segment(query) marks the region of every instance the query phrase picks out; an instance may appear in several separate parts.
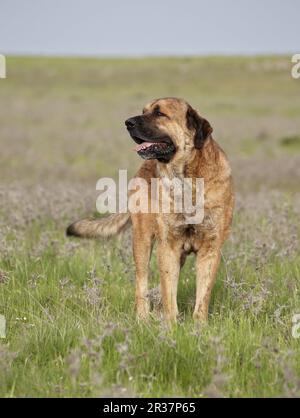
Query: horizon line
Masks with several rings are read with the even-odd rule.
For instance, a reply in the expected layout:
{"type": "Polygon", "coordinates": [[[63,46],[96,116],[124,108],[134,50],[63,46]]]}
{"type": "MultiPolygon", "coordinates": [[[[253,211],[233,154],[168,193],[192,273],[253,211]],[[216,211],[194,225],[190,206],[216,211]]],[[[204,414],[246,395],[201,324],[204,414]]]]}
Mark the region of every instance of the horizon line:
{"type": "Polygon", "coordinates": [[[134,59],[165,58],[169,59],[176,58],[215,58],[220,57],[235,58],[240,57],[249,58],[262,57],[266,56],[271,57],[285,57],[292,56],[299,52],[290,52],[263,52],[247,53],[243,52],[237,53],[192,53],[186,54],[182,53],[174,54],[108,54],[92,54],[54,53],[17,53],[5,53],[0,50],[0,54],[8,58],[59,58],[82,59],[134,59]]]}

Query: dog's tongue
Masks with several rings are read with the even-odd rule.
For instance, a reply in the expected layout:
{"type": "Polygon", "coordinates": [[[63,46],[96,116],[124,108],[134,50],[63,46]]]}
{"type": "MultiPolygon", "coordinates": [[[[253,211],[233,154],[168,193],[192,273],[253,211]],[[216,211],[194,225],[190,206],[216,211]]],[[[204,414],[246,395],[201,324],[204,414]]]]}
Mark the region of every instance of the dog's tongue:
{"type": "Polygon", "coordinates": [[[144,150],[142,149],[146,149],[151,146],[155,144],[154,142],[144,142],[140,144],[136,144],[138,145],[133,149],[138,152],[139,151],[144,150]]]}

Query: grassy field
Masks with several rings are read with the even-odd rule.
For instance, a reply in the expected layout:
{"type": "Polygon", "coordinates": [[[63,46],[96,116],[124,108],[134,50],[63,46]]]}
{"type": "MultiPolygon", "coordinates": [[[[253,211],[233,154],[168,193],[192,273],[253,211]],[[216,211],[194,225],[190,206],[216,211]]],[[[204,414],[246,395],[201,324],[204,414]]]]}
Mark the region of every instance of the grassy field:
{"type": "Polygon", "coordinates": [[[300,257],[299,248],[300,226],[300,81],[292,80],[290,57],[211,58],[184,58],[120,60],[25,58],[7,57],[7,79],[0,81],[0,312],[7,319],[7,337],[0,340],[0,397],[100,396],[291,397],[300,396],[300,340],[292,337],[292,317],[300,311],[300,257]],[[148,100],[169,95],[184,97],[208,119],[214,128],[214,136],[225,150],[231,160],[236,187],[237,200],[232,234],[225,246],[211,305],[208,325],[201,327],[191,319],[195,290],[193,258],[189,259],[181,275],[179,293],[180,323],[169,331],[161,319],[159,299],[155,291],[158,281],[156,261],[152,259],[151,297],[154,308],[152,320],[144,324],[136,322],[134,314],[134,266],[132,261],[130,232],[110,242],[67,240],[63,230],[71,221],[95,211],[96,181],[103,176],[117,177],[119,168],[127,168],[132,175],[141,162],[132,150],[132,144],[124,128],[124,120],[129,116],[138,114],[148,100]]]}

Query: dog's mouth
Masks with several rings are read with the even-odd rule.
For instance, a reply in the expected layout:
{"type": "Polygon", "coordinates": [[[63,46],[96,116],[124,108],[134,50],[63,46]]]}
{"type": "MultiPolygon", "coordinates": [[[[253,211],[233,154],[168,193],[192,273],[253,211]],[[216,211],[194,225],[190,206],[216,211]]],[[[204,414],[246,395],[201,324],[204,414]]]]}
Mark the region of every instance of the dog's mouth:
{"type": "Polygon", "coordinates": [[[168,137],[156,139],[145,139],[132,135],[131,135],[133,139],[137,144],[134,150],[144,159],[157,159],[165,162],[169,161],[172,156],[176,150],[175,146],[170,138],[168,137]]]}

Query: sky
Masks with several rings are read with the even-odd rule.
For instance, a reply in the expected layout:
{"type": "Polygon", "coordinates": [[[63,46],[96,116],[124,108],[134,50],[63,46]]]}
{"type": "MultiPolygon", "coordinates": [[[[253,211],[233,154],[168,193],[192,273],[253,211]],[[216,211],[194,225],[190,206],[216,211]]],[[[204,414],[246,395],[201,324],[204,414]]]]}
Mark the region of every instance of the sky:
{"type": "Polygon", "coordinates": [[[0,54],[102,56],[194,55],[229,54],[300,53],[300,0],[143,0],[0,0],[0,54]]]}

